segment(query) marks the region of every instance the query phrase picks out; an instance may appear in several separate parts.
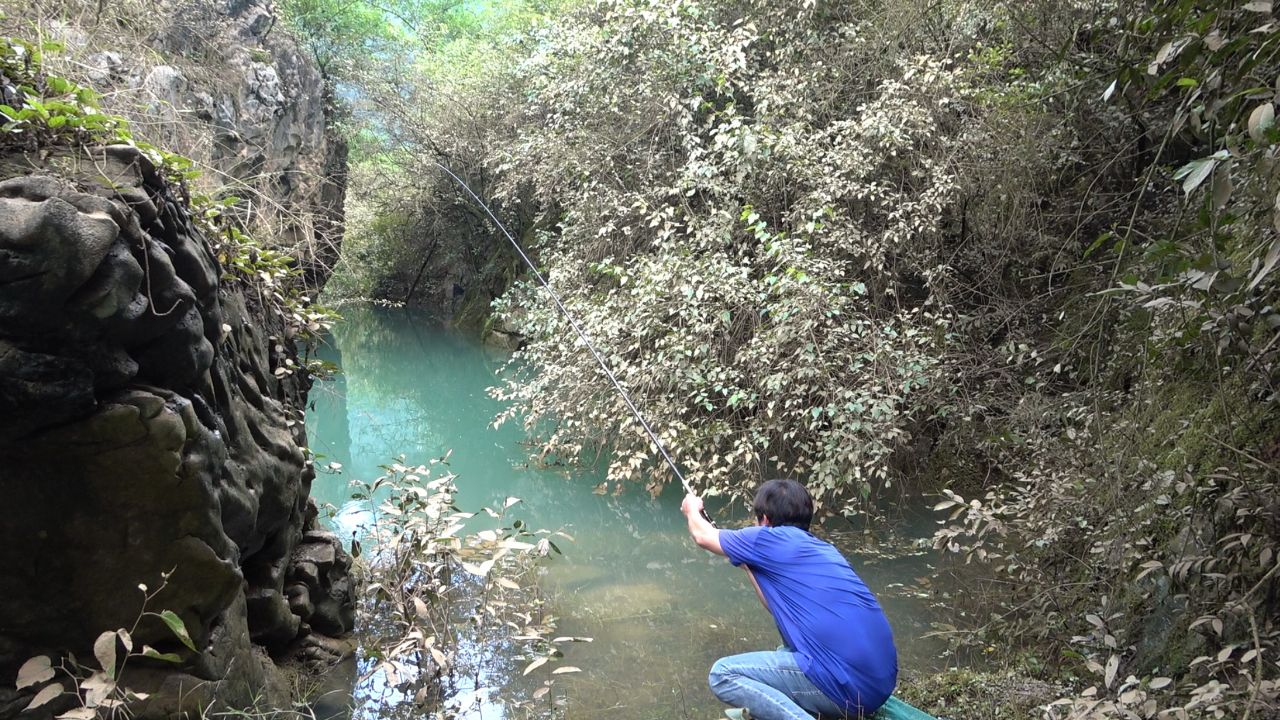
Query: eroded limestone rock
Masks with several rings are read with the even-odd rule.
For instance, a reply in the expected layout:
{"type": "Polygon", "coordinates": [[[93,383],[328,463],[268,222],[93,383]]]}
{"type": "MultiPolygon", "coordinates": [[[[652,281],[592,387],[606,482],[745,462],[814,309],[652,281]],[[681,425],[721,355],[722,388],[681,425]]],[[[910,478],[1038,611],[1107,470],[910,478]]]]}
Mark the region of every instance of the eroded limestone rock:
{"type": "MultiPolygon", "coordinates": [[[[180,667],[131,659],[126,683],[154,695],[134,710],[142,717],[169,716],[201,704],[243,706],[287,700],[269,655],[281,657],[310,634],[342,635],[351,629],[350,559],[334,537],[315,531],[307,497],[313,472],[306,462],[300,409],[307,387],[296,375],[274,375],[290,355],[281,319],[225,281],[209,244],[152,165],[131,146],[49,153],[15,162],[0,159],[0,179],[23,167],[31,173],[0,180],[0,493],[10,511],[0,530],[0,686],[11,686],[19,665],[33,655],[71,651],[85,659],[98,632],[133,625],[143,608],[140,584],[162,589],[147,608],[177,612],[200,650],[188,652],[159,620],[147,616],[134,632],[134,641],[184,656],[180,667]],[[297,585],[305,588],[308,602],[293,602],[297,585]]],[[[0,718],[26,703],[18,697],[0,697],[0,718]]],[[[55,714],[74,701],[68,696],[46,707],[55,714]]]]}

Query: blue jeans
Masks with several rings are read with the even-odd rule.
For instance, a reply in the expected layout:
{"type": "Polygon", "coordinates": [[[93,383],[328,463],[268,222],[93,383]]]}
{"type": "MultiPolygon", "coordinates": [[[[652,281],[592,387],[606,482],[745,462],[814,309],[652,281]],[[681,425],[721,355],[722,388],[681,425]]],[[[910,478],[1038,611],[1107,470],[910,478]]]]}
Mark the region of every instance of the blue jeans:
{"type": "Polygon", "coordinates": [[[842,718],[846,715],[837,704],[822,693],[801,671],[792,652],[781,650],[744,653],[722,658],[713,665],[709,677],[710,686],[714,694],[722,701],[736,707],[746,708],[752,717],[761,720],[809,720],[818,715],[828,718],[842,718]]]}

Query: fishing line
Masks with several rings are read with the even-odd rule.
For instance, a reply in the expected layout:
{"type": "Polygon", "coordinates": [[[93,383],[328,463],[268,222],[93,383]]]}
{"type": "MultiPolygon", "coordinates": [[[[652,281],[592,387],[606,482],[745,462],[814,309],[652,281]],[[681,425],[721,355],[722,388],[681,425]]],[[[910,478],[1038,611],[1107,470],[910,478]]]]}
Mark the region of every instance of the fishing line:
{"type": "MultiPolygon", "coordinates": [[[[691,486],[683,475],[654,430],[646,420],[596,348],[574,318],[558,295],[551,287],[511,233],[506,228],[489,207],[464,181],[443,164],[433,161],[435,165],[455,180],[486,213],[508,240],[575,331],[620,395],[630,411],[650,438],[687,493],[693,493],[691,486]]],[[[704,509],[702,514],[709,520],[704,509]]]]}

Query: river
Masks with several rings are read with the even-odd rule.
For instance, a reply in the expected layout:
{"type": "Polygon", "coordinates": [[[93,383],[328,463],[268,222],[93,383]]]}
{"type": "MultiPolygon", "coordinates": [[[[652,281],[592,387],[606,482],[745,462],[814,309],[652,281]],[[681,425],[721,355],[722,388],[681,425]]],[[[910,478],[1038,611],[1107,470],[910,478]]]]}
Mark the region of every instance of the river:
{"type": "MultiPolygon", "coordinates": [[[[564,662],[582,668],[583,673],[556,678],[561,717],[635,719],[717,717],[722,707],[706,687],[706,672],[719,655],[776,647],[778,639],[771,619],[759,605],[744,573],[690,543],[679,509],[681,491],[672,487],[655,499],[638,486],[616,496],[594,494],[603,472],[530,468],[519,424],[490,427],[502,407],[486,393],[507,355],[433,324],[411,310],[350,305],[320,355],[343,368],[337,377],[315,384],[307,417],[308,435],[319,466],[340,462],[342,473],[319,475],[312,494],[336,513],[330,522],[346,538],[367,518],[367,508],[350,499],[349,480],[377,478],[381,466],[402,454],[413,464],[451,452],[450,468],[456,475],[460,508],[500,507],[506,496],[520,497],[517,515],[533,527],[563,530],[575,539],[545,561],[539,583],[559,621],[557,634],[593,637],[595,642],[566,645],[564,662]]],[[[825,534],[839,544],[868,585],[880,598],[894,628],[903,667],[924,671],[937,665],[943,647],[936,640],[924,639],[932,613],[918,586],[932,574],[927,552],[883,552],[883,545],[870,547],[865,536],[834,529],[825,534]]],[[[510,677],[490,677],[491,699],[467,715],[492,720],[517,717],[502,702],[504,688],[528,689],[529,680],[512,673],[510,677]]],[[[928,517],[906,523],[905,535],[925,536],[931,531],[928,517]]],[[[892,545],[912,547],[900,538],[892,545]]]]}

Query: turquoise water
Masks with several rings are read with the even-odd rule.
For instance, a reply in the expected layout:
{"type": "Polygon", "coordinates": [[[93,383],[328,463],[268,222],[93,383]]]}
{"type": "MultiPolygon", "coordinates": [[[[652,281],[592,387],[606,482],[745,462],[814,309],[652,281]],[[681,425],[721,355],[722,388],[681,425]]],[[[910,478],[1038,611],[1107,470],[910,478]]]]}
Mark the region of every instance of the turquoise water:
{"type": "MultiPolygon", "coordinates": [[[[721,707],[706,687],[706,671],[719,655],[774,647],[779,642],[771,620],[760,606],[743,572],[691,544],[679,509],[681,491],[672,487],[655,500],[637,486],[617,496],[594,494],[603,473],[531,468],[519,424],[490,427],[502,406],[486,394],[507,356],[452,332],[434,327],[410,310],[349,306],[321,356],[342,366],[342,374],[313,388],[307,422],[312,450],[321,456],[316,464],[341,463],[341,473],[319,475],[312,494],[337,512],[331,523],[348,538],[367,517],[365,507],[350,499],[350,479],[372,480],[399,453],[415,464],[451,451],[450,468],[457,476],[459,508],[499,507],[508,495],[522,498],[516,514],[534,528],[564,529],[575,541],[558,543],[564,554],[548,557],[539,582],[559,620],[557,634],[594,637],[594,642],[566,645],[564,664],[582,667],[583,673],[556,677],[563,718],[607,717],[630,719],[717,717],[721,707]]],[[[834,538],[884,606],[894,627],[904,668],[928,669],[938,662],[941,645],[919,639],[928,629],[929,607],[913,588],[931,574],[926,553],[887,556],[837,534],[834,538]]],[[[482,680],[493,689],[492,698],[527,694],[535,681],[513,675],[482,680]]],[[[471,715],[488,719],[518,716],[493,699],[471,715]]]]}

